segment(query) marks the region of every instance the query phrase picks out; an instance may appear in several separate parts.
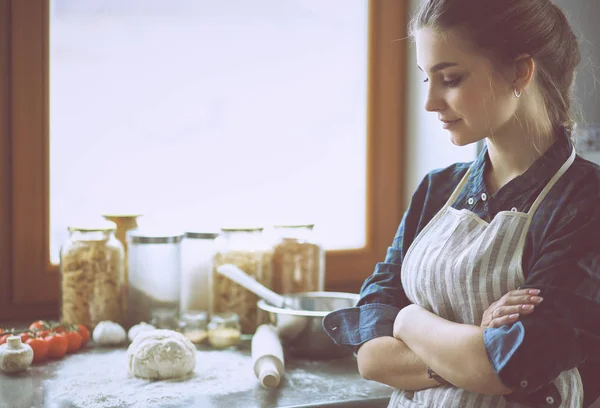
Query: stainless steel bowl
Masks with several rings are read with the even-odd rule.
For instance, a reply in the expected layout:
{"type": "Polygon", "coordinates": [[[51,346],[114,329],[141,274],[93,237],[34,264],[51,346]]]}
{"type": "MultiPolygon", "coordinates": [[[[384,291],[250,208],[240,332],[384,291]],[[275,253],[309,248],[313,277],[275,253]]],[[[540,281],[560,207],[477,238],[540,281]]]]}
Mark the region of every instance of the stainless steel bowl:
{"type": "Polygon", "coordinates": [[[330,312],[343,308],[355,306],[359,299],[359,295],[350,293],[323,291],[325,292],[310,292],[282,295],[291,309],[285,309],[273,306],[264,300],[258,300],[258,307],[269,313],[270,322],[276,327],[285,349],[296,357],[315,358],[321,359],[328,358],[339,358],[348,356],[352,354],[352,350],[335,344],[323,329],[322,324],[323,318],[330,312]]]}

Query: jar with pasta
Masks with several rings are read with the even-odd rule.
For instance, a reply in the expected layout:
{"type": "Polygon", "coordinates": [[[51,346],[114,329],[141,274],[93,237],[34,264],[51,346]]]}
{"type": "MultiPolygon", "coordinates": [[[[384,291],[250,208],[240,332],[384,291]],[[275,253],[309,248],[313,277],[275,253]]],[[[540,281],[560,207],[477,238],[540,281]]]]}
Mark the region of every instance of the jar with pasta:
{"type": "Polygon", "coordinates": [[[124,253],[123,246],[115,236],[116,225],[112,222],[103,222],[97,225],[70,226],[68,238],[61,248],[60,259],[61,303],[61,321],[68,324],[83,324],[91,330],[100,322],[107,320],[119,323],[123,323],[123,285],[124,253]]]}
{"type": "Polygon", "coordinates": [[[210,314],[236,313],[239,318],[243,334],[253,334],[259,325],[268,322],[268,315],[257,307],[258,297],[251,292],[217,272],[217,268],[224,264],[233,264],[237,266],[249,275],[265,286],[271,288],[272,276],[272,250],[266,242],[262,233],[262,228],[223,228],[220,235],[215,241],[215,254],[213,260],[213,271],[211,275],[211,291],[210,314]]]}
{"type": "Polygon", "coordinates": [[[273,288],[275,292],[284,294],[324,290],[325,260],[325,251],[316,236],[313,223],[304,225],[280,225],[273,228],[272,232],[274,236],[273,265],[273,288]]]}

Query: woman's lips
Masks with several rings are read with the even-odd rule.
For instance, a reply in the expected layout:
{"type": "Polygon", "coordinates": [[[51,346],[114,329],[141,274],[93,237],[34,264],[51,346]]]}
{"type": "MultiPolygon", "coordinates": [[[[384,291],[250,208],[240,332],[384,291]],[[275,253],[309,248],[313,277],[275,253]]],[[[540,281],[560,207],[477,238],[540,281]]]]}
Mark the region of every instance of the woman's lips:
{"type": "Polygon", "coordinates": [[[446,129],[448,129],[454,126],[460,122],[461,122],[462,119],[459,119],[451,121],[441,120],[443,124],[443,128],[446,129]]]}

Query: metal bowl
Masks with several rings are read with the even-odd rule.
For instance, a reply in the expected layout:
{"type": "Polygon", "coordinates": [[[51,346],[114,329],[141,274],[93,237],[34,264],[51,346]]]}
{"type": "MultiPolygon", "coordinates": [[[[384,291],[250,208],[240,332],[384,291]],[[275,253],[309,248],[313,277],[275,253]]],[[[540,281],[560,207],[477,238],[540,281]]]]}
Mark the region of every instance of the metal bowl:
{"type": "Polygon", "coordinates": [[[262,299],[258,301],[258,308],[268,312],[270,322],[276,327],[285,349],[295,357],[324,359],[346,357],[353,354],[352,350],[335,344],[323,329],[322,324],[323,318],[330,312],[343,308],[352,307],[356,305],[359,299],[359,295],[350,293],[323,291],[325,292],[307,292],[283,295],[291,309],[285,309],[273,306],[262,299]]]}

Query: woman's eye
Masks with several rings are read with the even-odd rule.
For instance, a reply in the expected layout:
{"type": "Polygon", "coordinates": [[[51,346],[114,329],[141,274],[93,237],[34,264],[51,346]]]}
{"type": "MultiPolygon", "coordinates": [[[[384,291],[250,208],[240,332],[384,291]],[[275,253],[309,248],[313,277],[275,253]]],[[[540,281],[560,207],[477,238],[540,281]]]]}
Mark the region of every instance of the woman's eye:
{"type": "Polygon", "coordinates": [[[455,87],[459,85],[463,78],[462,77],[458,77],[453,79],[443,81],[443,84],[448,87],[455,87]]]}

